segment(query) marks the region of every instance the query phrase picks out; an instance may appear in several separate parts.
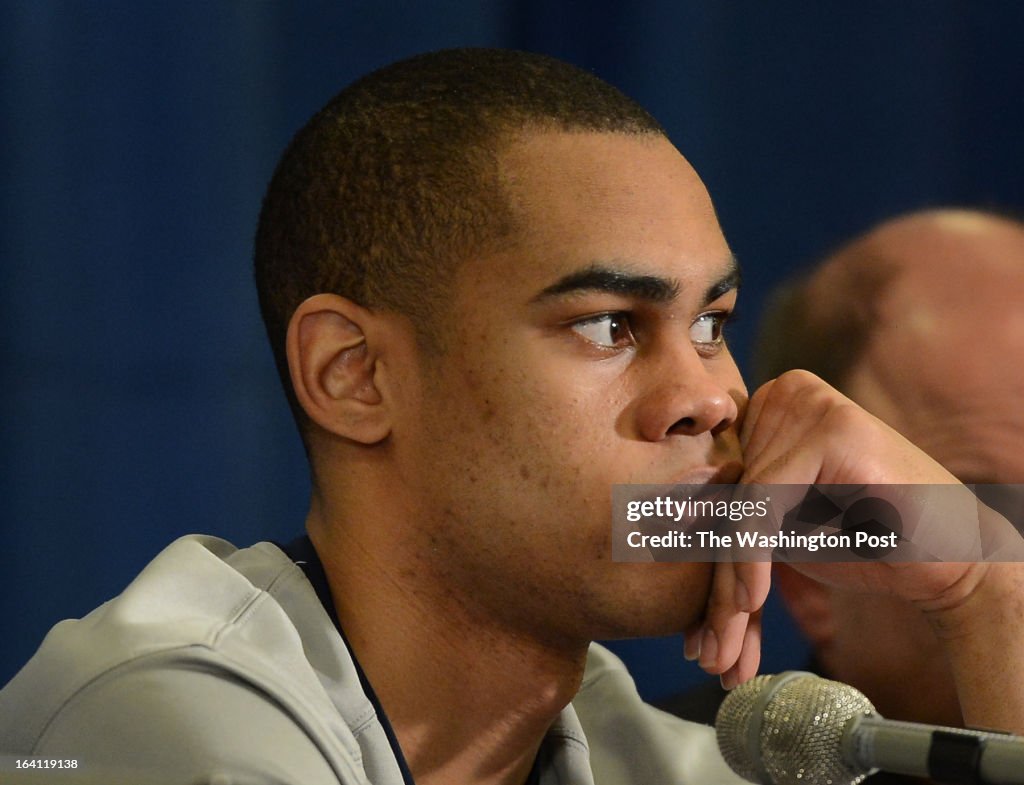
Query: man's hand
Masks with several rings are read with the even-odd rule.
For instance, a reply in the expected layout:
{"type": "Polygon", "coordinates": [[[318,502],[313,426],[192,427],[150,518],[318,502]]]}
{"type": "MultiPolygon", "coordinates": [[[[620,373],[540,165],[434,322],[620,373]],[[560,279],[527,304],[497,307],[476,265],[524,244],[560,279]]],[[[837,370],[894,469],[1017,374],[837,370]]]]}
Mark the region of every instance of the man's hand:
{"type": "MultiPolygon", "coordinates": [[[[792,371],[762,386],[750,399],[740,434],[746,464],[741,483],[759,484],[922,485],[958,484],[949,472],[893,430],[809,372],[792,371]]],[[[698,655],[702,668],[720,675],[728,688],[755,675],[760,655],[760,611],[770,582],[770,563],[717,563],[711,595],[702,626],[688,631],[686,649],[690,659],[698,655]]],[[[989,564],[974,562],[864,563],[808,563],[795,566],[818,580],[851,589],[894,595],[913,602],[930,615],[940,632],[977,591],[988,571],[989,564]]],[[[958,622],[955,635],[964,634],[958,622]]]]}

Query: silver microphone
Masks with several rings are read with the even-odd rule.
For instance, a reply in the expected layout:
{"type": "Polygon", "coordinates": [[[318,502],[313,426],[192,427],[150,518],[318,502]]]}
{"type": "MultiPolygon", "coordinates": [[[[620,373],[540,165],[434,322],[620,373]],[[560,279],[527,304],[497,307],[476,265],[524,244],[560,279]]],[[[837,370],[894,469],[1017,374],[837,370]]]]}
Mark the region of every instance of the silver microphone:
{"type": "Polygon", "coordinates": [[[968,730],[888,720],[878,716],[869,700],[853,687],[803,672],[793,671],[773,676],[759,676],[733,689],[722,703],[716,718],[716,733],[721,754],[732,769],[743,778],[762,785],[854,785],[877,770],[923,777],[946,783],[989,785],[1024,785],[1024,738],[996,732],[968,730]]]}

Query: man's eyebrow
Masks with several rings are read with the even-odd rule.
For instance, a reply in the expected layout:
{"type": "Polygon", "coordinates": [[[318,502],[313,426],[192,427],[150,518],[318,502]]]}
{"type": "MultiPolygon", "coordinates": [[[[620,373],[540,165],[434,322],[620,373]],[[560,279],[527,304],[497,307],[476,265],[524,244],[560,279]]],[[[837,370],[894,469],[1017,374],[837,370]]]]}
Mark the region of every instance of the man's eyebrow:
{"type": "MultiPolygon", "coordinates": [[[[584,269],[567,275],[541,291],[532,301],[537,302],[559,296],[585,292],[600,292],[627,296],[657,304],[670,302],[678,296],[681,288],[678,280],[658,276],[632,273],[619,270],[600,264],[594,264],[584,269]]],[[[740,270],[735,257],[730,257],[728,267],[724,275],[707,289],[705,296],[705,303],[711,302],[732,289],[738,288],[740,281],[740,270]]]]}
{"type": "Polygon", "coordinates": [[[584,269],[567,275],[541,291],[533,300],[535,302],[563,295],[593,291],[628,296],[656,303],[664,303],[673,300],[679,293],[679,283],[673,279],[656,276],[630,273],[598,264],[594,264],[584,269]]]}
{"type": "Polygon", "coordinates": [[[729,259],[728,266],[724,275],[717,281],[709,287],[705,294],[704,303],[709,304],[728,292],[735,289],[739,289],[742,277],[739,263],[736,257],[731,255],[729,259]]]}

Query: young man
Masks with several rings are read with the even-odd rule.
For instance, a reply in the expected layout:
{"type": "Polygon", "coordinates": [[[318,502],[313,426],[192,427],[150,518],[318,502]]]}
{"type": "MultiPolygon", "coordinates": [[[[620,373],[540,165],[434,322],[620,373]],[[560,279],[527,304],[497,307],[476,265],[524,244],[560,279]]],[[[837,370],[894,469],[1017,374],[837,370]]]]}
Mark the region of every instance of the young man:
{"type": "MultiPolygon", "coordinates": [[[[735,301],[738,273],[702,182],[645,111],[594,77],[546,57],[503,51],[459,50],[420,56],[374,73],[344,91],[301,131],[286,152],[267,193],[257,237],[256,272],[265,322],[309,455],[313,487],[305,539],[282,549],[267,543],[239,551],[223,542],[195,537],[173,544],[117,599],[83,621],[59,626],[0,699],[3,744],[11,748],[199,776],[216,769],[240,770],[281,782],[570,783],[723,779],[710,736],[639,705],[617,663],[594,648],[578,718],[570,703],[581,687],[592,639],[688,631],[689,646],[706,668],[733,683],[753,675],[758,661],[758,612],[769,584],[766,564],[618,564],[610,559],[610,488],[633,482],[952,482],[948,472],[810,374],[790,374],[761,389],[750,402],[721,334],[735,301]]],[[[897,594],[921,606],[943,632],[966,712],[984,725],[1019,727],[1024,699],[1018,684],[990,687],[985,662],[1024,649],[1024,631],[1005,616],[1006,577],[988,564],[924,564],[897,571],[880,566],[842,571],[816,564],[817,576],[897,594]]]]}

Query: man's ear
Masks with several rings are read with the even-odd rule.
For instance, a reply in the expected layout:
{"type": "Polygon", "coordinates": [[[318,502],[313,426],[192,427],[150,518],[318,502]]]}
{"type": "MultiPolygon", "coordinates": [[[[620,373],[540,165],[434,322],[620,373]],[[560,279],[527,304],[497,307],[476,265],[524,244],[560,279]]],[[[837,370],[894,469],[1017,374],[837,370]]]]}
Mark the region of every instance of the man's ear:
{"type": "Polygon", "coordinates": [[[375,315],[346,298],[331,294],[318,294],[302,302],[291,318],[287,332],[286,347],[291,380],[297,400],[309,418],[327,432],[367,445],[377,443],[389,435],[391,424],[387,407],[375,383],[377,347],[367,342],[375,315]]]}
{"type": "Polygon", "coordinates": [[[825,649],[831,644],[835,636],[835,619],[829,588],[799,572],[790,565],[783,563],[776,563],[773,567],[773,579],[776,589],[781,595],[785,605],[799,628],[815,650],[825,649]]]}

